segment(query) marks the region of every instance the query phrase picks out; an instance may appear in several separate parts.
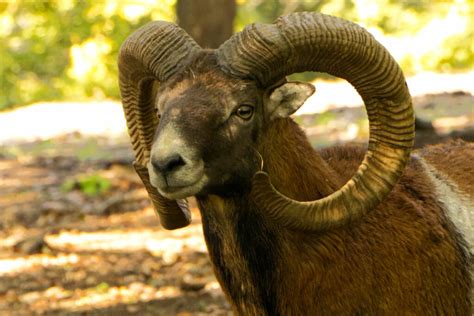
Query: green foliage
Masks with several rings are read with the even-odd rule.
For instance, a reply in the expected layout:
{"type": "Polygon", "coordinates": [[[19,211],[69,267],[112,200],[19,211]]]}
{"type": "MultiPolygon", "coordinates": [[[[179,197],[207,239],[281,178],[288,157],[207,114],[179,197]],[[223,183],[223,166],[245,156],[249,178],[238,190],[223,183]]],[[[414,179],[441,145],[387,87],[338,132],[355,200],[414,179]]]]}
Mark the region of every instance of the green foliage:
{"type": "Polygon", "coordinates": [[[89,175],[84,175],[80,176],[76,179],[69,179],[64,182],[61,187],[64,192],[69,192],[75,189],[78,189],[86,195],[92,197],[104,194],[109,190],[111,186],[111,182],[107,179],[103,177],[98,174],[93,174],[89,175]]]}
{"type": "MultiPolygon", "coordinates": [[[[406,74],[412,74],[422,71],[459,71],[472,70],[474,66],[474,8],[474,2],[467,0],[430,1],[426,0],[407,0],[403,1],[387,0],[299,0],[292,1],[279,0],[240,0],[235,30],[240,31],[244,26],[255,21],[270,23],[280,15],[300,11],[307,11],[318,12],[338,16],[355,22],[376,33],[376,37],[393,53],[406,74]]],[[[305,73],[292,76],[294,80],[305,80],[317,78],[327,79],[323,73],[305,73]]]]}
{"type": "Polygon", "coordinates": [[[13,2],[0,2],[0,35],[3,39],[0,48],[0,109],[40,101],[64,99],[111,98],[119,98],[116,61],[119,48],[126,37],[140,26],[153,19],[174,19],[173,8],[174,0],[166,0],[156,3],[139,6],[132,2],[108,0],[97,1],[50,0],[34,1],[25,0],[13,2]]]}
{"type": "MultiPolygon", "coordinates": [[[[124,39],[140,26],[152,20],[175,20],[175,0],[143,1],[129,1],[103,0],[99,1],[45,0],[37,1],[19,0],[15,1],[0,2],[0,36],[2,40],[0,47],[0,110],[14,106],[49,100],[81,100],[119,97],[116,61],[119,48],[124,39]]],[[[412,36],[415,44],[428,33],[436,33],[439,29],[428,28],[437,23],[447,28],[452,24],[458,23],[453,31],[445,33],[441,44],[429,46],[429,40],[424,51],[397,57],[407,74],[423,70],[448,71],[472,69],[474,63],[473,2],[469,0],[450,0],[444,1],[410,0],[400,1],[388,0],[236,0],[238,7],[234,30],[239,31],[246,25],[255,22],[271,22],[280,15],[298,11],[314,11],[339,16],[359,23],[371,30],[378,30],[382,35],[399,39],[412,36]],[[470,25],[462,24],[467,19],[470,25]]],[[[401,41],[388,48],[392,51],[403,46],[409,49],[412,45],[401,41]]],[[[295,77],[305,80],[313,79],[316,73],[305,73],[295,77]]]]}
{"type": "Polygon", "coordinates": [[[443,43],[443,47],[447,47],[448,49],[443,50],[439,59],[438,66],[443,70],[455,70],[474,69],[474,25],[471,25],[470,29],[467,33],[454,36],[449,38],[443,43]]]}

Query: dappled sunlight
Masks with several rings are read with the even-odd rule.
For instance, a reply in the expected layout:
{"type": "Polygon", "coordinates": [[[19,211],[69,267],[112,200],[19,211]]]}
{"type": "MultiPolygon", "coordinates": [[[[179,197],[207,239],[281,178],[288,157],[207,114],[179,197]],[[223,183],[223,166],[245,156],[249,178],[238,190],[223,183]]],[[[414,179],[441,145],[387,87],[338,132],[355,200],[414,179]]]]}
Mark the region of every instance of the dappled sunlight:
{"type": "MultiPolygon", "coordinates": [[[[101,0],[91,6],[87,13],[87,18],[93,19],[98,16],[102,16],[109,19],[118,16],[124,19],[130,23],[135,23],[150,14],[154,20],[174,20],[176,15],[173,8],[177,0],[162,0],[158,1],[152,0],[139,0],[127,1],[105,0],[101,0]]],[[[74,4],[74,0],[70,2],[74,4]]],[[[72,4],[69,9],[73,6],[72,4]]]]}
{"type": "Polygon", "coordinates": [[[441,132],[446,133],[451,131],[454,129],[460,129],[464,128],[468,126],[473,122],[474,122],[474,109],[473,107],[473,112],[469,115],[465,115],[457,117],[447,117],[439,118],[433,121],[433,125],[438,132],[441,132]]]}
{"type": "Polygon", "coordinates": [[[54,256],[45,254],[38,254],[25,257],[10,259],[0,259],[0,276],[16,274],[29,270],[33,269],[49,267],[54,266],[61,266],[75,264],[79,262],[79,257],[75,254],[59,254],[54,256]]]}
{"type": "Polygon", "coordinates": [[[165,286],[157,289],[147,284],[140,282],[135,282],[130,284],[110,287],[104,283],[100,284],[95,287],[83,289],[67,290],[60,287],[52,287],[44,291],[38,291],[22,294],[18,299],[23,303],[31,305],[31,307],[46,311],[49,310],[62,309],[74,311],[105,308],[118,304],[135,304],[139,302],[145,302],[153,300],[160,300],[174,298],[181,294],[180,289],[174,286],[165,286]]]}
{"type": "Polygon", "coordinates": [[[69,76],[79,81],[88,81],[92,77],[101,78],[107,75],[107,71],[106,66],[99,61],[110,53],[112,46],[107,38],[101,37],[96,38],[90,39],[80,44],[72,45],[70,49],[70,58],[72,63],[68,72],[69,76]]]}
{"type": "Polygon", "coordinates": [[[131,22],[135,22],[146,15],[151,14],[153,20],[176,20],[176,15],[173,8],[176,3],[176,0],[161,0],[157,2],[156,0],[143,0],[125,1],[105,0],[105,11],[110,16],[116,14],[131,22]]]}
{"type": "MultiPolygon", "coordinates": [[[[117,229],[95,232],[66,231],[45,236],[45,240],[50,252],[60,252],[56,255],[36,255],[0,260],[0,276],[3,283],[11,283],[12,288],[5,293],[0,285],[0,311],[3,304],[10,304],[12,310],[33,310],[40,313],[57,312],[63,313],[74,312],[86,312],[95,310],[131,312],[143,308],[143,304],[154,302],[153,310],[160,310],[172,302],[201,298],[205,302],[215,302],[212,306],[202,305],[203,310],[211,311],[216,309],[216,300],[221,306],[224,299],[221,288],[212,275],[202,237],[202,233],[199,223],[177,231],[166,231],[162,229],[117,229]]],[[[27,234],[28,230],[18,229],[12,231],[0,241],[0,246],[10,247],[27,234]]]]}
{"type": "Polygon", "coordinates": [[[14,20],[12,16],[6,15],[0,15],[0,35],[5,36],[11,33],[12,30],[14,26],[14,20]]]}
{"type": "MultiPolygon", "coordinates": [[[[466,34],[470,26],[469,21],[472,17],[472,12],[469,5],[469,0],[458,0],[450,4],[446,3],[445,5],[449,5],[445,14],[434,17],[416,30],[404,35],[398,34],[395,36],[385,34],[383,30],[370,24],[380,16],[386,5],[383,1],[369,0],[354,0],[361,24],[365,26],[374,36],[378,40],[386,47],[395,58],[399,62],[413,73],[421,72],[436,68],[442,59],[449,54],[451,48],[445,44],[449,38],[466,34]]],[[[414,21],[418,18],[412,11],[406,11],[403,18],[414,21]]],[[[471,37],[469,44],[469,39],[467,39],[466,45],[473,45],[471,37]]],[[[455,56],[462,60],[468,56],[455,56]]]]}
{"type": "Polygon", "coordinates": [[[0,249],[7,249],[12,247],[18,242],[26,237],[34,231],[33,229],[29,229],[22,227],[18,227],[16,228],[11,230],[7,232],[5,231],[0,231],[0,249]]]}
{"type": "Polygon", "coordinates": [[[155,256],[160,256],[166,261],[170,261],[185,249],[202,252],[206,252],[206,247],[202,235],[202,229],[200,225],[193,225],[184,230],[168,232],[148,229],[137,229],[123,230],[119,229],[107,231],[93,232],[80,232],[68,231],[62,232],[56,235],[49,235],[45,237],[47,244],[56,249],[71,251],[104,251],[123,252],[146,251],[151,253],[155,256]]]}
{"type": "MultiPolygon", "coordinates": [[[[72,312],[89,311],[108,308],[118,304],[129,305],[133,305],[157,300],[161,301],[173,299],[183,295],[183,291],[179,287],[173,286],[163,286],[159,288],[154,287],[142,282],[134,282],[126,285],[110,286],[105,283],[101,283],[94,287],[79,289],[69,290],[59,286],[54,286],[42,291],[32,291],[20,295],[18,299],[21,303],[26,304],[38,311],[45,312],[58,310],[62,310],[72,312]]],[[[222,296],[219,284],[215,281],[208,283],[201,294],[208,293],[213,296],[222,296]]],[[[133,307],[129,310],[133,311],[133,307]]]]}

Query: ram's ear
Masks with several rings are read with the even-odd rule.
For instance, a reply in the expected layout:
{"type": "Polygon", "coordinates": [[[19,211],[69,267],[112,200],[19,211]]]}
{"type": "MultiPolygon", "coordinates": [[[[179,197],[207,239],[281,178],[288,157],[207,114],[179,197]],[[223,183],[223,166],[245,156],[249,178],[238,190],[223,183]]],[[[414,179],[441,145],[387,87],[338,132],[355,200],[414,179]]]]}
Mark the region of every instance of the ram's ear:
{"type": "Polygon", "coordinates": [[[303,82],[287,82],[278,86],[269,88],[264,99],[265,112],[268,119],[273,120],[277,118],[284,118],[288,117],[301,107],[309,96],[313,94],[315,90],[314,86],[311,84],[303,82]]]}

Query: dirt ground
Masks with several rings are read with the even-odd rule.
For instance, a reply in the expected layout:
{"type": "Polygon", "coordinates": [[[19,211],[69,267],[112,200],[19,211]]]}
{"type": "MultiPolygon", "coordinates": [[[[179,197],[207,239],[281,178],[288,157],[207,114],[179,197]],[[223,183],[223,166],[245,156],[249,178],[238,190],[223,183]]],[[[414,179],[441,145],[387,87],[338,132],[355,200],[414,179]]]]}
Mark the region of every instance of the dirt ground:
{"type": "MultiPolygon", "coordinates": [[[[214,277],[203,239],[199,214],[192,200],[193,224],[187,228],[172,232],[162,229],[147,199],[146,193],[131,167],[132,156],[127,139],[90,138],[77,134],[68,134],[51,140],[16,144],[0,147],[0,315],[122,315],[126,314],[149,315],[230,315],[230,308],[214,277]]],[[[462,92],[446,94],[428,95],[414,99],[419,121],[416,143],[418,147],[457,136],[474,142],[474,96],[462,92]]],[[[295,118],[305,130],[314,146],[319,147],[350,141],[364,143],[368,135],[364,111],[360,108],[342,108],[319,114],[299,116],[295,118]]]]}

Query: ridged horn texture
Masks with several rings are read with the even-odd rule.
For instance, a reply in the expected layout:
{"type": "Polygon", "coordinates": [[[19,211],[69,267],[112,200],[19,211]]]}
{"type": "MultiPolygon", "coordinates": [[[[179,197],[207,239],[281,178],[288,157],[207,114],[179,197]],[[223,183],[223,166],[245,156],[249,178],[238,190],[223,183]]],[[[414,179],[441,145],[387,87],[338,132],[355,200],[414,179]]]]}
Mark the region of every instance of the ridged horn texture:
{"type": "Polygon", "coordinates": [[[258,172],[254,177],[252,187],[252,197],[262,211],[279,223],[289,228],[308,231],[322,231],[342,226],[359,219],[386,197],[402,174],[413,145],[414,135],[414,115],[410,96],[401,69],[385,48],[374,39],[367,31],[355,24],[335,17],[314,13],[297,13],[278,18],[273,24],[254,24],[247,27],[240,33],[236,34],[221,46],[218,51],[219,61],[222,68],[234,76],[256,80],[265,88],[285,76],[296,72],[311,71],[325,72],[345,79],[353,85],[364,100],[370,125],[370,134],[368,150],[363,161],[355,175],[340,189],[329,196],[316,201],[300,202],[284,196],[276,190],[265,172],[258,172]]]}
{"type": "Polygon", "coordinates": [[[118,60],[120,89],[123,107],[132,144],[136,159],[134,165],[147,190],[148,194],[164,228],[169,229],[181,228],[188,225],[191,219],[186,200],[175,201],[164,198],[150,183],[146,165],[149,160],[153,137],[158,123],[158,119],[154,102],[155,98],[152,87],[155,81],[162,82],[166,80],[175,73],[180,64],[201,48],[185,31],[173,24],[159,21],[149,23],[132,34],[123,44],[120,51],[118,60]]]}

